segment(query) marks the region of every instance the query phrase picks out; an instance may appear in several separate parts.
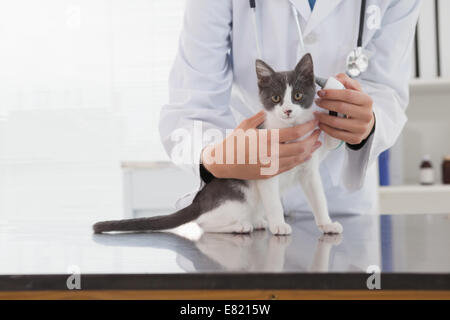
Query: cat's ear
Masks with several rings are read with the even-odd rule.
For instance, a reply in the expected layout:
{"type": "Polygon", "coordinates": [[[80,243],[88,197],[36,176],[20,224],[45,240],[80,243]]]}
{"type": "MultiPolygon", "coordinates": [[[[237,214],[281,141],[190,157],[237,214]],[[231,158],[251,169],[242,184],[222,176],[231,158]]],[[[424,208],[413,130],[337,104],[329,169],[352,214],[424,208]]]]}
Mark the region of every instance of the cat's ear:
{"type": "Polygon", "coordinates": [[[257,76],[258,80],[262,80],[263,78],[272,76],[275,72],[270,66],[263,61],[259,59],[257,59],[255,63],[256,71],[257,76]]]}
{"type": "Polygon", "coordinates": [[[305,80],[305,78],[309,81],[313,83],[314,83],[314,69],[312,57],[310,53],[308,53],[304,55],[295,68],[295,71],[298,76],[301,75],[305,80]]]}

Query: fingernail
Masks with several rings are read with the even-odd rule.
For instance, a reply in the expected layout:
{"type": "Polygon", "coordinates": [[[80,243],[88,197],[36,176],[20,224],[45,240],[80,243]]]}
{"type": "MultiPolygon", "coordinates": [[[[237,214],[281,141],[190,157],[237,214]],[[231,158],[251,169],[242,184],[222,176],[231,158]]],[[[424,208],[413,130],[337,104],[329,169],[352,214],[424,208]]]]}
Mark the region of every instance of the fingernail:
{"type": "Polygon", "coordinates": [[[319,120],[315,119],[317,120],[314,120],[314,125],[318,126],[317,125],[319,124],[319,120]]]}
{"type": "Polygon", "coordinates": [[[315,148],[317,148],[321,146],[323,144],[319,141],[317,141],[314,145],[315,148]]]}
{"type": "Polygon", "coordinates": [[[318,98],[316,100],[315,98],[315,103],[318,104],[320,104],[321,100],[322,99],[318,98]]]}

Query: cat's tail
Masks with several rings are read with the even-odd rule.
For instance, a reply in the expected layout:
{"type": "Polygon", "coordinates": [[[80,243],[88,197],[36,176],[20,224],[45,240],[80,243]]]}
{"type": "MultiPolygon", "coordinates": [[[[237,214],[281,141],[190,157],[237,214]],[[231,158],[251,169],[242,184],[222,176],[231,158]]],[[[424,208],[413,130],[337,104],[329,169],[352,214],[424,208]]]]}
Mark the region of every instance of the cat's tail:
{"type": "Polygon", "coordinates": [[[120,220],[104,221],[93,224],[93,229],[95,233],[100,233],[114,231],[143,231],[162,230],[174,228],[186,223],[194,220],[199,217],[202,213],[197,202],[195,201],[190,205],[172,214],[168,215],[163,215],[145,218],[140,218],[120,220]]]}

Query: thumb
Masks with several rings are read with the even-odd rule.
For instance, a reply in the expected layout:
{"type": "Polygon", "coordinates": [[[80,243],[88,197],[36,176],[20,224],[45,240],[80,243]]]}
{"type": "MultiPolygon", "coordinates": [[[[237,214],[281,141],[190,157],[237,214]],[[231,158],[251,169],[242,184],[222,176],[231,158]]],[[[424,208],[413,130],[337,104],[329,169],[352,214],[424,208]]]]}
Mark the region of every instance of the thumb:
{"type": "Polygon", "coordinates": [[[265,111],[261,111],[251,117],[246,119],[243,121],[241,123],[238,127],[245,130],[249,129],[256,128],[260,125],[265,121],[266,115],[265,111]]]}

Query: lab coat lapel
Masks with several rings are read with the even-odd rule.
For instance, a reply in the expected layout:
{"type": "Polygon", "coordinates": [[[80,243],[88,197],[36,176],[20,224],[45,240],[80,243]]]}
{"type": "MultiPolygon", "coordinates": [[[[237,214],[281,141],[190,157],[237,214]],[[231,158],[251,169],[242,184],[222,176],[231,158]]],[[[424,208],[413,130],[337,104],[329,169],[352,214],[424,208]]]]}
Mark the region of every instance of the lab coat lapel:
{"type": "MultiPolygon", "coordinates": [[[[305,30],[303,32],[304,37],[308,34],[324,20],[339,4],[343,0],[317,0],[315,4],[314,8],[308,20],[305,30]]],[[[303,1],[295,1],[298,2],[305,2],[309,7],[308,1],[307,0],[303,1]]]]}
{"type": "Polygon", "coordinates": [[[308,21],[311,15],[311,9],[308,0],[289,0],[295,7],[299,12],[305,21],[308,21]]]}

